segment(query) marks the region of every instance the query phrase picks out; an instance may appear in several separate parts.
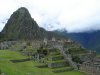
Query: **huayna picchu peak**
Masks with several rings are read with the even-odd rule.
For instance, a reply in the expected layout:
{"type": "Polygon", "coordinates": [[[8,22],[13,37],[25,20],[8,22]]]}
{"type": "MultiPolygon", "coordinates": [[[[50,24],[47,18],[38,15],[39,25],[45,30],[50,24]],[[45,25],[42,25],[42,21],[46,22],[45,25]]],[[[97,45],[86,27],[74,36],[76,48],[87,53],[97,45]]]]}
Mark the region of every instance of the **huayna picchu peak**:
{"type": "Polygon", "coordinates": [[[4,28],[1,33],[5,35],[7,38],[12,39],[12,38],[15,39],[21,39],[24,38],[22,39],[27,38],[33,38],[33,33],[35,30],[33,29],[38,29],[38,25],[37,24],[31,17],[31,16],[26,8],[22,7],[20,8],[12,14],[10,18],[4,28]]]}
{"type": "Polygon", "coordinates": [[[52,32],[48,31],[47,31],[44,29],[38,26],[37,22],[32,18],[27,8],[23,7],[20,8],[11,15],[10,19],[9,19],[1,33],[2,34],[4,35],[3,39],[4,38],[12,40],[18,40],[22,39],[26,40],[37,39],[43,39],[45,37],[50,38],[54,36],[56,37],[58,35],[52,32]]]}

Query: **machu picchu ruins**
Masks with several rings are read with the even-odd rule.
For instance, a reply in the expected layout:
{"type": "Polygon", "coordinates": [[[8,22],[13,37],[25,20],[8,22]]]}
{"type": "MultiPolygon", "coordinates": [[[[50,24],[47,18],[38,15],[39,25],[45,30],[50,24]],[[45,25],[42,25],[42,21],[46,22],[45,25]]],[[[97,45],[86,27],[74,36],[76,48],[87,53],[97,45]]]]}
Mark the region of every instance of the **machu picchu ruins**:
{"type": "Polygon", "coordinates": [[[44,40],[40,41],[30,41],[32,42],[28,41],[5,41],[0,43],[0,49],[4,50],[6,49],[10,50],[14,50],[14,48],[17,47],[17,49],[15,49],[15,51],[18,51],[25,55],[31,56],[30,60],[36,61],[42,64],[43,65],[37,65],[37,67],[42,68],[47,67],[52,69],[52,72],[58,73],[60,72],[64,72],[74,70],[79,70],[86,73],[95,75],[99,75],[100,67],[99,68],[100,62],[100,58],[97,58],[96,56],[96,52],[88,51],[80,45],[75,43],[75,42],[69,39],[67,40],[64,39],[58,40],[57,39],[53,37],[51,40],[46,39],[48,38],[44,38],[44,40]],[[35,51],[31,50],[33,49],[37,49],[35,51]],[[79,57],[79,59],[75,58],[73,57],[79,57]],[[26,50],[28,49],[29,51],[26,50]],[[77,50],[77,54],[76,52],[77,50]],[[75,59],[77,60],[74,60],[75,59]]]}
{"type": "MultiPolygon", "coordinates": [[[[42,74],[48,75],[42,72],[45,71],[46,71],[47,74],[49,71],[51,75],[57,75],[61,73],[63,74],[61,75],[66,75],[66,73],[70,74],[71,72],[74,73],[81,73],[76,75],[100,75],[100,57],[97,57],[97,54],[95,50],[90,50],[81,45],[80,43],[75,41],[68,37],[63,36],[65,35],[57,34],[56,32],[52,31],[48,31],[43,28],[38,26],[37,22],[32,18],[29,12],[25,7],[21,7],[11,15],[10,19],[9,19],[4,28],[0,33],[0,50],[1,52],[0,63],[7,61],[12,65],[14,66],[14,72],[16,72],[17,73],[18,69],[20,68],[16,66],[21,66],[22,68],[21,70],[23,71],[23,67],[24,68],[28,66],[28,71],[25,69],[27,72],[28,73],[23,73],[22,74],[27,75],[31,75],[35,74],[37,75],[39,73],[36,71],[40,70],[38,71],[42,74]],[[13,55],[14,53],[15,52],[16,52],[15,55],[13,55]],[[16,67],[18,68],[16,70],[15,66],[16,67]],[[16,57],[21,56],[18,58],[16,57]],[[10,55],[12,55],[14,56],[10,56],[10,55]],[[7,55],[9,57],[6,57],[7,55]],[[27,66],[25,65],[28,64],[27,66]],[[34,67],[34,72],[33,70],[34,67]],[[5,54],[6,56],[4,56],[5,54]],[[10,54],[7,54],[8,53],[10,54]],[[21,54],[18,54],[19,53],[21,54]]],[[[2,65],[0,67],[0,75],[10,75],[5,72],[6,71],[5,69],[1,69],[1,67],[5,67],[6,66],[2,65]]],[[[7,72],[9,68],[10,67],[8,67],[7,72]]],[[[20,74],[22,73],[20,72],[18,72],[20,74]]],[[[8,73],[10,73],[9,71],[8,73]]],[[[13,75],[12,73],[11,75],[13,75]]],[[[72,75],[74,75],[73,73],[72,75]]]]}

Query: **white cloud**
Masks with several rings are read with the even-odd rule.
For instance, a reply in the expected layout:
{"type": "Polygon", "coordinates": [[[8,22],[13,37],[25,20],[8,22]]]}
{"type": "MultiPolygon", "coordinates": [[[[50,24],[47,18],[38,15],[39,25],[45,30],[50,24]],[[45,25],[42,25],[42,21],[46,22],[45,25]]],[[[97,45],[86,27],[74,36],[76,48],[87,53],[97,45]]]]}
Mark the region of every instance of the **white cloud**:
{"type": "Polygon", "coordinates": [[[95,30],[100,29],[100,0],[0,0],[0,31],[4,26],[5,25],[1,22],[6,20],[5,19],[10,17],[10,16],[13,12],[14,11],[20,7],[24,6],[24,7],[28,8],[32,16],[37,22],[39,25],[40,26],[46,28],[47,30],[51,30],[64,28],[68,30],[70,32],[80,32],[84,31],[95,30]]]}

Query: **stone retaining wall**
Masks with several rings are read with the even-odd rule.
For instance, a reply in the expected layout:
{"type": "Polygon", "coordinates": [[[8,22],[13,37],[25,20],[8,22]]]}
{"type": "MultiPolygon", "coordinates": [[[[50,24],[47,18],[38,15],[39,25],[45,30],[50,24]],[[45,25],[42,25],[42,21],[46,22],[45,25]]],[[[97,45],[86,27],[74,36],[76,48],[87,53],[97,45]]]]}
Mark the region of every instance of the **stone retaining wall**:
{"type": "Polygon", "coordinates": [[[49,57],[48,60],[52,61],[59,60],[63,60],[65,58],[62,56],[58,56],[54,57],[49,57]]]}
{"type": "Polygon", "coordinates": [[[66,62],[55,62],[53,63],[48,63],[48,67],[51,68],[56,68],[61,67],[68,66],[68,63],[66,62]]]}

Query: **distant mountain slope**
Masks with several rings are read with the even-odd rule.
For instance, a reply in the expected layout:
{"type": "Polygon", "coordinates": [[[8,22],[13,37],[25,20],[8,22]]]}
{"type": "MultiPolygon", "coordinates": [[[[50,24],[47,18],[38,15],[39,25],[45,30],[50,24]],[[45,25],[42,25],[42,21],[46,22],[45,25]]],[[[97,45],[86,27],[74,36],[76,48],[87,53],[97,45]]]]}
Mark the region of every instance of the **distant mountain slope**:
{"type": "Polygon", "coordinates": [[[100,53],[100,31],[96,31],[89,33],[85,32],[81,33],[67,33],[67,31],[61,31],[63,32],[59,31],[56,31],[56,33],[63,34],[63,35],[68,37],[72,39],[73,40],[74,40],[79,43],[83,45],[85,47],[91,50],[95,50],[100,53]]]}
{"type": "Polygon", "coordinates": [[[95,31],[97,32],[85,33],[76,33],[72,34],[74,33],[70,34],[70,38],[71,37],[75,40],[80,42],[81,43],[87,48],[94,50],[97,50],[95,51],[100,52],[100,31],[95,31]]]}
{"type": "Polygon", "coordinates": [[[12,14],[10,18],[4,28],[1,33],[1,34],[5,35],[3,36],[7,38],[5,39],[15,40],[24,39],[28,40],[27,39],[29,40],[34,39],[42,39],[46,37],[48,38],[55,37],[62,37],[58,35],[53,32],[47,31],[44,29],[39,27],[35,20],[32,18],[29,12],[25,7],[22,7],[20,8],[12,14]]]}

